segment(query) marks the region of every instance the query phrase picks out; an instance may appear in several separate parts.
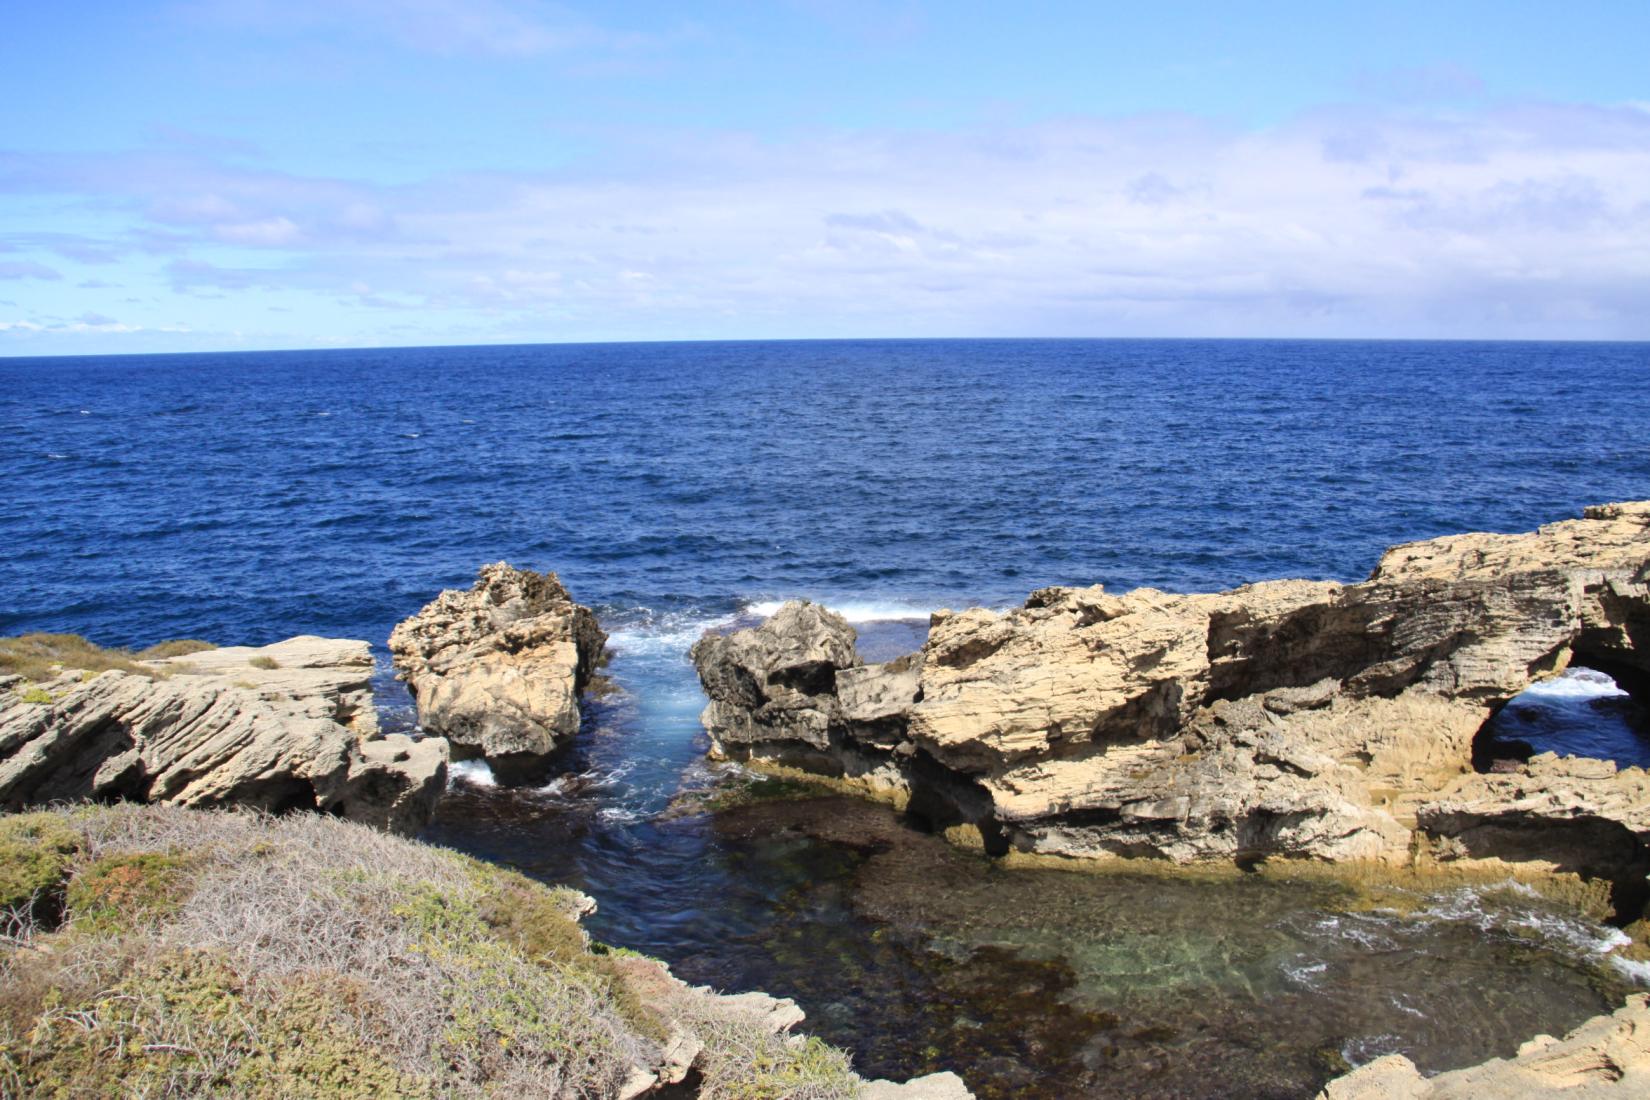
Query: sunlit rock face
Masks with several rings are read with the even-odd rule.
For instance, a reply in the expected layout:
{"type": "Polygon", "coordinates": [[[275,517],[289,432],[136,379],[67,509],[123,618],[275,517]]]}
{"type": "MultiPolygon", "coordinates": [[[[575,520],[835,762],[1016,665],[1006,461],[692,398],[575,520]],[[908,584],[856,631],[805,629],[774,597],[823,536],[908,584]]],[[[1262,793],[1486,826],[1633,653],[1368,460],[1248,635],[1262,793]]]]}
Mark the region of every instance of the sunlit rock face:
{"type": "Polygon", "coordinates": [[[447,780],[448,746],[441,738],[413,739],[403,735],[380,736],[369,683],[374,668],[369,644],[363,641],[301,636],[263,647],[226,647],[148,663],[155,673],[109,670],[93,676],[71,669],[28,689],[14,678],[0,677],[0,808],[13,809],[60,800],[121,798],[193,806],[243,806],[275,812],[296,809],[318,810],[402,832],[414,832],[429,819],[447,780]]]}
{"type": "Polygon", "coordinates": [[[398,673],[415,694],[421,727],[449,739],[460,754],[505,761],[545,756],[580,729],[580,699],[602,655],[606,638],[590,609],[575,602],[557,576],[516,569],[502,562],[482,567],[471,590],[445,590],[417,614],[397,625],[388,641],[398,673]]]}
{"type": "MultiPolygon", "coordinates": [[[[790,603],[760,626],[699,642],[692,654],[710,702],[703,718],[718,753],[762,762],[791,765],[909,798],[940,825],[973,824],[989,847],[1085,858],[1154,857],[1180,862],[1294,857],[1388,862],[1514,860],[1578,873],[1571,834],[1541,825],[1556,818],[1607,822],[1636,851],[1650,835],[1639,769],[1563,767],[1538,758],[1512,774],[1482,775],[1473,770],[1474,740],[1495,710],[1529,686],[1578,662],[1607,671],[1633,692],[1650,676],[1650,501],[1590,507],[1582,517],[1518,535],[1466,534],[1395,546],[1364,583],[1276,580],[1218,593],[1185,595],[1143,589],[1115,596],[1097,587],[1039,589],[1019,609],[935,612],[924,648],[892,662],[866,665],[855,652],[853,627],[817,604],[790,603]],[[1509,813],[1533,827],[1501,820],[1499,831],[1481,823],[1509,813]]],[[[1628,867],[1614,857],[1591,860],[1590,873],[1624,876],[1628,867]]]]}

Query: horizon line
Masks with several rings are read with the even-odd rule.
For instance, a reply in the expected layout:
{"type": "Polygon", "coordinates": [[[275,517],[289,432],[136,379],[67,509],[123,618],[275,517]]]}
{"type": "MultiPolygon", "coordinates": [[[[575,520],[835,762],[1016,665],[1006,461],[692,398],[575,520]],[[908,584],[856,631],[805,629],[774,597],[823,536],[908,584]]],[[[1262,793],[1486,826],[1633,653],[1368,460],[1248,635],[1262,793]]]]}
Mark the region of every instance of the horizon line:
{"type": "Polygon", "coordinates": [[[64,352],[39,354],[11,354],[0,351],[0,361],[98,359],[451,350],[560,347],[601,347],[742,344],[911,343],[1062,342],[1299,343],[1480,344],[1530,345],[1552,344],[1650,345],[1650,339],[1459,337],[1269,336],[865,336],[861,337],[812,337],[694,338],[614,340],[552,340],[521,342],[453,343],[208,349],[183,351],[64,352]]]}

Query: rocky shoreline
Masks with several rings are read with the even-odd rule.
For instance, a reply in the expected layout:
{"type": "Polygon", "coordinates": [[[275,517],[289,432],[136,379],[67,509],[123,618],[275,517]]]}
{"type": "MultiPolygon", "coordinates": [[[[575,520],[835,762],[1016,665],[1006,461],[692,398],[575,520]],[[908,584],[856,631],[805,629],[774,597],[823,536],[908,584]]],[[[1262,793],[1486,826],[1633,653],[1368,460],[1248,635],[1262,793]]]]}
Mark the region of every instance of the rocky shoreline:
{"type": "Polygon", "coordinates": [[[691,653],[710,702],[702,717],[718,756],[825,776],[903,805],[951,835],[989,850],[1093,861],[1141,858],[1254,865],[1272,858],[1522,875],[1607,893],[1617,921],[1631,923],[1643,912],[1650,859],[1650,775],[1604,762],[1544,756],[1474,768],[1476,742],[1495,710],[1532,683],[1577,663],[1607,671],[1631,691],[1642,692],[1650,672],[1650,502],[1602,506],[1526,535],[1461,535],[1394,547],[1362,584],[1276,580],[1203,596],[1061,588],[1039,590],[1015,611],[936,611],[922,650],[876,665],[858,659],[855,629],[828,608],[791,602],[758,627],[701,639],[691,653]]]}
{"type": "Polygon", "coordinates": [[[63,666],[32,685],[17,676],[0,676],[0,808],[12,810],[66,800],[161,802],[192,807],[242,807],[278,813],[298,809],[323,812],[402,833],[414,832],[429,818],[447,782],[448,749],[445,740],[380,734],[371,689],[373,659],[367,642],[300,636],[267,646],[214,648],[95,672],[63,666]]]}
{"type": "MultiPolygon", "coordinates": [[[[896,804],[955,842],[997,855],[1099,868],[1132,862],[1248,870],[1279,862],[1381,876],[1464,875],[1527,881],[1629,929],[1643,953],[1650,935],[1650,773],[1597,760],[1497,755],[1483,731],[1496,710],[1532,683],[1578,665],[1603,671],[1640,699],[1650,687],[1650,501],[1600,506],[1525,535],[1466,534],[1393,547],[1365,582],[1271,581],[1209,595],[1046,587],[1013,611],[936,611],[920,651],[866,664],[850,623],[823,606],[795,600],[754,628],[702,637],[690,654],[709,702],[702,717],[715,755],[774,772],[805,774],[896,804]]],[[[543,769],[580,728],[582,699],[595,682],[608,636],[556,577],[499,564],[483,566],[472,589],[444,591],[390,635],[392,659],[416,700],[422,736],[381,735],[372,699],[369,643],[303,636],[265,647],[206,648],[85,670],[65,661],[29,678],[0,673],[0,809],[79,799],[319,812],[401,833],[415,832],[435,811],[451,759],[482,757],[500,771],[543,769]]],[[[1511,1060],[1428,1080],[1386,1058],[1330,1084],[1324,1098],[1534,1094],[1568,1073],[1591,1091],[1643,1079],[1647,1007],[1642,998],[1560,1040],[1545,1040],[1511,1060]]],[[[969,1093],[952,1074],[905,1084],[868,1083],[863,1096],[961,1098],[969,1093]]],[[[617,1094],[636,1097],[680,1083],[693,1061],[663,1061],[617,1094]]],[[[625,963],[643,987],[676,981],[625,963]]]]}

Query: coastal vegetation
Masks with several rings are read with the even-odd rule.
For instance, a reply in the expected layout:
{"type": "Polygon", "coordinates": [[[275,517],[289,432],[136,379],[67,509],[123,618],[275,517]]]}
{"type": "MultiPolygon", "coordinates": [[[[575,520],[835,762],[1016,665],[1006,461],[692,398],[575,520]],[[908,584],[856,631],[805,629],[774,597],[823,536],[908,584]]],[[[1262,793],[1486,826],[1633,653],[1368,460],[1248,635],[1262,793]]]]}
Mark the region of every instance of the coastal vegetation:
{"type": "Polygon", "coordinates": [[[845,1055],[813,1040],[787,1039],[749,1008],[679,983],[654,960],[589,944],[577,921],[590,902],[572,890],[542,886],[513,872],[336,818],[122,804],[69,806],[0,819],[0,1096],[333,1096],[636,1095],[665,1062],[665,1047],[690,1045],[701,1097],[853,1097],[860,1088],[845,1055]]]}
{"type": "Polygon", "coordinates": [[[36,682],[52,678],[65,669],[77,669],[91,675],[112,669],[153,678],[166,676],[165,670],[147,662],[188,655],[216,648],[212,643],[194,639],[181,639],[166,641],[135,652],[125,648],[102,648],[79,634],[36,633],[0,638],[0,674],[16,675],[26,681],[36,682]]]}

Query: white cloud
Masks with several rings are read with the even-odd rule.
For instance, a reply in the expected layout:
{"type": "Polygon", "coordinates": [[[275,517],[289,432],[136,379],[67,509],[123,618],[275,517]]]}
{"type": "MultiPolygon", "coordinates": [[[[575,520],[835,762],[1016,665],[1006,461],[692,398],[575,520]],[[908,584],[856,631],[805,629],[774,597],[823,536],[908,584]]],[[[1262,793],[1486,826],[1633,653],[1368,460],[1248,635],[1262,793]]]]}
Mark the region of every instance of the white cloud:
{"type": "Polygon", "coordinates": [[[1028,126],[949,132],[828,132],[778,144],[731,133],[612,135],[623,150],[582,173],[453,175],[395,188],[231,167],[196,157],[30,158],[10,187],[89,194],[129,211],[129,236],[179,253],[163,270],[177,292],[255,295],[274,288],[403,314],[432,335],[456,326],[494,324],[522,338],[868,335],[1385,335],[1650,337],[1650,115],[1638,109],[1533,105],[1463,111],[1349,109],[1317,112],[1266,130],[1243,131],[1184,116],[1061,119],[1028,126]]]}

